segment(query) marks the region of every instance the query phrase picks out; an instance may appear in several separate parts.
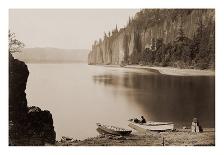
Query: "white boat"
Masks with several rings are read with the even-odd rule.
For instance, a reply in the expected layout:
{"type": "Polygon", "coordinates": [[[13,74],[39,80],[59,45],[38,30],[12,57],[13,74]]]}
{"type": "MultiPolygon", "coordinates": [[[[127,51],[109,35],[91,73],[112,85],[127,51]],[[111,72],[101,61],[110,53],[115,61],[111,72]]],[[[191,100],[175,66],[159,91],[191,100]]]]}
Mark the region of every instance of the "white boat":
{"type": "Polygon", "coordinates": [[[136,123],[132,121],[131,120],[128,126],[134,129],[139,132],[144,132],[144,133],[148,131],[169,131],[167,130],[173,131],[174,129],[174,123],[172,122],[157,122],[149,121],[145,123],[136,123]]]}

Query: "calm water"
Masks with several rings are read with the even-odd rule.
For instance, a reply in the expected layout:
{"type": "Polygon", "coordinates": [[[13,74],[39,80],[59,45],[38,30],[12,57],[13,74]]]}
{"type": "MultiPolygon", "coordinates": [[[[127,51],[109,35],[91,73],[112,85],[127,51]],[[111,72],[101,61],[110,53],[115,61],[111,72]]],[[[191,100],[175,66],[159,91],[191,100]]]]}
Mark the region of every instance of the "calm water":
{"type": "Polygon", "coordinates": [[[98,122],[115,125],[127,128],[129,118],[137,117],[143,115],[149,120],[158,121],[173,121],[178,128],[184,125],[189,126],[193,117],[198,117],[201,124],[205,127],[214,127],[215,111],[215,92],[214,88],[215,84],[215,77],[183,77],[159,75],[142,70],[119,68],[96,66],[89,66],[85,64],[28,64],[30,72],[26,91],[29,106],[33,105],[38,106],[43,109],[47,109],[53,114],[54,124],[58,140],[62,136],[70,136],[79,139],[95,136],[99,133],[96,132],[96,123],[98,122]]]}

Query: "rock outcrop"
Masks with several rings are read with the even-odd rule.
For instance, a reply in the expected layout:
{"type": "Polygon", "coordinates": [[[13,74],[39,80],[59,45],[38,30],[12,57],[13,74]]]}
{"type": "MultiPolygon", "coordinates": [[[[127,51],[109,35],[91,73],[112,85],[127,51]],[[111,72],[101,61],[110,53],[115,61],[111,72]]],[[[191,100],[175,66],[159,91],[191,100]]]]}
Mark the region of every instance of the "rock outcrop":
{"type": "MultiPolygon", "coordinates": [[[[154,41],[158,39],[162,38],[164,44],[172,43],[176,40],[180,26],[181,25],[184,33],[187,38],[191,39],[195,36],[198,26],[199,22],[201,21],[205,27],[210,25],[214,25],[215,17],[215,11],[211,9],[145,9],[138,12],[132,20],[130,18],[128,24],[125,28],[121,28],[118,32],[117,28],[112,31],[112,35],[105,35],[103,40],[96,41],[92,46],[92,49],[88,57],[88,64],[123,64],[121,63],[129,64],[137,64],[141,61],[140,58],[145,49],[152,49],[154,45],[154,41]]],[[[209,31],[213,36],[214,30],[209,31]]]]}
{"type": "Polygon", "coordinates": [[[26,90],[26,85],[29,74],[28,68],[24,62],[18,60],[13,58],[14,57],[9,53],[9,145],[21,146],[22,145],[43,145],[47,142],[48,143],[55,143],[56,134],[54,130],[52,115],[49,111],[43,111],[37,107],[27,107],[27,102],[25,90],[26,90]]]}

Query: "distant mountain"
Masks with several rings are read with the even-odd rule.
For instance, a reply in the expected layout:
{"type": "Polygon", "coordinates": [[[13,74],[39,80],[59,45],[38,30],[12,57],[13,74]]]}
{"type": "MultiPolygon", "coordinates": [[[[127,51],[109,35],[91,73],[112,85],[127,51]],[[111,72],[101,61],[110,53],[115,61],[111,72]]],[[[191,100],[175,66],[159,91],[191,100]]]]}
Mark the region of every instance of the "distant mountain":
{"type": "Polygon", "coordinates": [[[85,49],[68,49],[50,48],[25,48],[21,51],[23,52],[15,53],[13,55],[14,57],[22,61],[29,63],[64,63],[83,62],[87,62],[88,58],[88,54],[89,50],[85,49]]]}

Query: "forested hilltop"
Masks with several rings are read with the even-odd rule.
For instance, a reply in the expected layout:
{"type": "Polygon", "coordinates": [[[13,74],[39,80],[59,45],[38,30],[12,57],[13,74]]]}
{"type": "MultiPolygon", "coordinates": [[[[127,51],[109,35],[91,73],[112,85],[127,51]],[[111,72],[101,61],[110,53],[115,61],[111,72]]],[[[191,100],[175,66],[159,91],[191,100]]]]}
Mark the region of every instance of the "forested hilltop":
{"type": "Polygon", "coordinates": [[[88,64],[120,64],[124,65],[129,64],[135,64],[157,66],[169,66],[181,68],[211,69],[215,69],[215,9],[143,9],[134,16],[134,18],[129,18],[127,26],[118,30],[117,27],[111,32],[107,34],[105,32],[104,38],[94,42],[92,49],[88,57],[88,64]]]}

